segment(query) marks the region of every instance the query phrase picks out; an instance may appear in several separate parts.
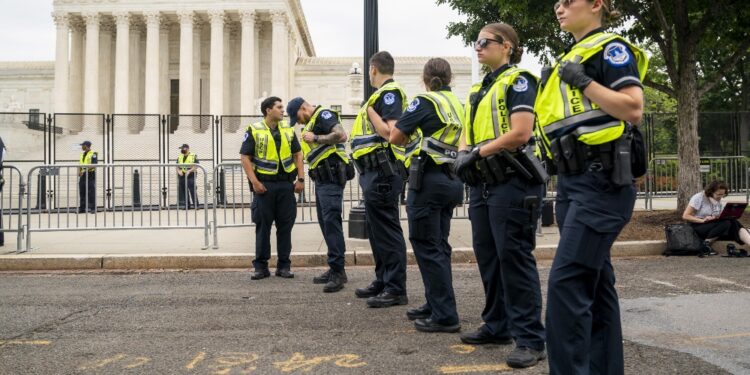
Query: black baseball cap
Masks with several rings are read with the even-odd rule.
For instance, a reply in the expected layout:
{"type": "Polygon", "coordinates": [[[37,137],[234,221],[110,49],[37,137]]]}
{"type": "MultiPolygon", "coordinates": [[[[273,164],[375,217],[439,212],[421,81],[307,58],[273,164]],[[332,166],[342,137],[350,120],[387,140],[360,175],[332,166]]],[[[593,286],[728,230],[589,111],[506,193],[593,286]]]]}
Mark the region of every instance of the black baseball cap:
{"type": "Polygon", "coordinates": [[[92,142],[87,140],[83,142],[79,145],[90,147],[92,144],[92,142]]]}
{"type": "Polygon", "coordinates": [[[301,97],[297,97],[288,102],[286,109],[287,110],[287,114],[290,118],[290,126],[294,126],[297,121],[297,114],[302,104],[306,101],[301,97]]]}
{"type": "Polygon", "coordinates": [[[189,148],[189,145],[187,144],[183,144],[179,147],[178,148],[178,149],[187,148],[189,148]]]}

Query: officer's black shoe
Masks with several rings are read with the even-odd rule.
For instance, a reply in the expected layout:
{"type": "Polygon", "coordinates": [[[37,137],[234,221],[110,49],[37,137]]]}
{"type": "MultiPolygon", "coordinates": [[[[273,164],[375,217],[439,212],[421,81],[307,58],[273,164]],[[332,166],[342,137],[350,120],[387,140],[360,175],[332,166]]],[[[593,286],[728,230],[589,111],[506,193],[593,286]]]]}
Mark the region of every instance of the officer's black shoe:
{"type": "Polygon", "coordinates": [[[459,332],[461,327],[458,323],[451,325],[446,325],[433,322],[430,318],[422,319],[421,318],[414,321],[414,325],[416,330],[422,332],[426,332],[431,333],[435,332],[454,333],[459,332]]]}
{"type": "Polygon", "coordinates": [[[343,272],[337,272],[331,271],[329,280],[325,285],[323,289],[324,293],[330,293],[337,292],[344,288],[344,283],[347,282],[346,278],[346,274],[343,272]]]}
{"type": "Polygon", "coordinates": [[[394,306],[399,305],[404,305],[408,304],[408,299],[406,295],[397,295],[386,292],[383,292],[378,295],[371,297],[367,299],[367,306],[374,308],[382,308],[394,306]]]}
{"type": "Polygon", "coordinates": [[[277,269],[275,273],[275,277],[276,276],[289,279],[294,278],[294,274],[288,269],[277,269]]]}
{"type": "Polygon", "coordinates": [[[355,290],[355,295],[359,298],[368,298],[377,296],[383,291],[384,287],[383,285],[376,282],[372,282],[371,284],[364,288],[359,288],[355,290]]]}
{"type": "Polygon", "coordinates": [[[270,277],[270,271],[266,269],[262,270],[255,270],[251,275],[251,280],[259,280],[270,277]]]}
{"type": "Polygon", "coordinates": [[[539,351],[526,347],[516,347],[513,351],[509,356],[506,362],[509,367],[516,368],[525,368],[533,366],[537,364],[541,360],[545,359],[546,355],[545,351],[539,351]]]}
{"type": "Polygon", "coordinates": [[[431,311],[430,307],[426,304],[425,304],[417,308],[407,310],[406,314],[408,319],[410,320],[423,319],[428,319],[431,315],[431,311]]]}
{"type": "Polygon", "coordinates": [[[324,284],[328,283],[329,280],[333,271],[329,268],[328,270],[318,276],[314,277],[313,279],[313,283],[316,284],[324,284]]]}
{"type": "Polygon", "coordinates": [[[462,334],[460,338],[462,342],[466,344],[477,345],[494,344],[503,345],[507,345],[513,343],[513,339],[510,337],[497,337],[492,335],[488,332],[482,327],[473,332],[462,334]]]}

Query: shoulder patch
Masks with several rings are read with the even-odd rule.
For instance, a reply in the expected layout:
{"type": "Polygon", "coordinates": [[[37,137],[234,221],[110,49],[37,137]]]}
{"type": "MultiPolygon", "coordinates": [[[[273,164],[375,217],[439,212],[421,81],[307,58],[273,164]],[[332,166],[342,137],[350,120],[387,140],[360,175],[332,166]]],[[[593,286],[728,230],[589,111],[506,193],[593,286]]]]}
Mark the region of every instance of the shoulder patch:
{"type": "Polygon", "coordinates": [[[420,102],[419,98],[414,98],[407,108],[407,112],[413,112],[419,107],[420,103],[420,102]]]}
{"type": "Polygon", "coordinates": [[[395,94],[391,92],[387,93],[386,93],[383,98],[385,104],[387,105],[391,105],[395,103],[395,98],[396,100],[395,94]]]}
{"type": "Polygon", "coordinates": [[[603,54],[604,60],[608,62],[612,66],[618,67],[626,65],[630,60],[630,52],[627,47],[623,44],[619,42],[613,42],[608,45],[605,49],[603,54]]]}
{"type": "Polygon", "coordinates": [[[528,81],[524,76],[520,75],[516,78],[516,79],[513,85],[513,90],[520,93],[528,90],[528,81]]]}
{"type": "Polygon", "coordinates": [[[249,139],[250,134],[249,130],[248,132],[245,132],[243,138],[243,142],[247,141],[248,137],[249,139]]]}
{"type": "Polygon", "coordinates": [[[322,118],[327,120],[333,117],[333,114],[329,111],[323,111],[322,110],[321,115],[322,118]]]}

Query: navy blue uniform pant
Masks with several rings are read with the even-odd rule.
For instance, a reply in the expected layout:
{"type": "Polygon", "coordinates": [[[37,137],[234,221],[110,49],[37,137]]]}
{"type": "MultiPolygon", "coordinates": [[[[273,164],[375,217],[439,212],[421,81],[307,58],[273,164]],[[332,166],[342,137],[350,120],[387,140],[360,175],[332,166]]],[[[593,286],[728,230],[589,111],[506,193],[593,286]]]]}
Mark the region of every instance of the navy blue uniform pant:
{"type": "Polygon", "coordinates": [[[495,185],[481,185],[471,188],[469,214],[472,227],[473,246],[483,285],[486,299],[482,317],[485,323],[483,329],[493,336],[500,337],[514,337],[517,347],[527,347],[537,350],[543,350],[545,339],[541,316],[542,305],[540,284],[536,261],[532,253],[535,246],[535,235],[536,223],[532,216],[532,210],[523,207],[525,198],[533,196],[541,198],[543,193],[543,185],[529,183],[518,177],[512,177],[507,183],[495,185]]]}
{"type": "Polygon", "coordinates": [[[342,204],[344,187],[335,183],[316,183],[315,189],[316,199],[316,206],[318,222],[324,237],[328,250],[328,264],[331,270],[338,272],[343,271],[345,266],[345,242],[342,223],[342,204]]]}
{"type": "Polygon", "coordinates": [[[420,271],[425,289],[425,297],[431,312],[431,320],[440,324],[453,325],[459,322],[452,283],[451,256],[452,249],[448,241],[450,226],[454,208],[463,200],[463,184],[456,178],[452,179],[437,168],[425,172],[420,191],[409,190],[407,198],[407,210],[409,225],[409,236],[420,271]]]}
{"type": "Polygon", "coordinates": [[[399,201],[403,186],[403,179],[398,175],[383,177],[376,171],[371,170],[361,175],[359,181],[363,191],[369,242],[372,249],[375,262],[376,285],[383,286],[385,291],[397,295],[406,295],[406,245],[399,219],[399,201]]]}
{"type": "Polygon", "coordinates": [[[546,320],[550,373],[570,375],[579,374],[623,374],[624,370],[621,325],[618,297],[615,288],[615,277],[610,258],[611,246],[632,215],[636,194],[634,186],[618,187],[613,186],[607,173],[599,170],[600,166],[589,163],[587,172],[576,175],[562,175],[558,177],[556,217],[560,231],[560,240],[549,276],[546,320]]]}
{"type": "Polygon", "coordinates": [[[96,206],[96,173],[88,171],[82,174],[79,178],[78,187],[79,185],[79,210],[83,211],[88,210],[95,210],[96,206]]]}
{"type": "Polygon", "coordinates": [[[268,261],[271,255],[270,235],[272,226],[275,222],[276,228],[278,261],[277,262],[277,269],[288,269],[292,266],[290,260],[291,246],[291,233],[297,214],[296,202],[293,183],[285,181],[266,181],[261,183],[266,187],[267,191],[262,194],[254,193],[251,208],[252,219],[255,224],[255,241],[256,255],[253,263],[255,270],[263,270],[268,269],[268,261]]]}
{"type": "Polygon", "coordinates": [[[188,175],[178,176],[178,201],[179,207],[186,208],[190,206],[197,208],[198,202],[196,193],[195,176],[194,172],[188,175]]]}

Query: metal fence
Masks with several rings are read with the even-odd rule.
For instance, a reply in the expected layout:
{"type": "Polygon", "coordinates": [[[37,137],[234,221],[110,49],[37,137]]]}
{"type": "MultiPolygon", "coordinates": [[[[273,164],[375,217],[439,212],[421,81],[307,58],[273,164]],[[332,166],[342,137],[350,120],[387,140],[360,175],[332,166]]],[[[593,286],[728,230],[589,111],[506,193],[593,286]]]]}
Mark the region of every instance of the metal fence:
{"type": "MultiPolygon", "coordinates": [[[[208,211],[212,205],[209,199],[210,182],[204,168],[199,165],[183,165],[196,167],[195,177],[197,205],[192,207],[179,201],[181,193],[187,200],[189,192],[187,184],[181,187],[175,164],[100,164],[86,166],[96,170],[94,175],[82,173],[80,165],[44,165],[31,168],[27,179],[47,181],[51,193],[45,207],[35,206],[31,194],[27,195],[25,214],[26,249],[31,249],[31,233],[35,232],[144,229],[203,229],[205,238],[204,248],[208,248],[210,223],[208,211]],[[94,191],[89,191],[85,184],[90,179],[99,180],[103,176],[108,176],[112,182],[111,189],[104,189],[97,180],[94,191]],[[91,194],[94,198],[95,204],[91,208],[85,203],[91,194]]],[[[33,190],[33,186],[29,183],[29,189],[33,190]]]]}
{"type": "Polygon", "coordinates": [[[23,197],[25,193],[25,185],[22,173],[17,167],[13,166],[4,165],[0,174],[0,233],[3,237],[1,242],[4,243],[4,239],[5,233],[15,233],[17,237],[17,251],[23,251],[22,242],[23,231],[22,218],[23,197]]]}

